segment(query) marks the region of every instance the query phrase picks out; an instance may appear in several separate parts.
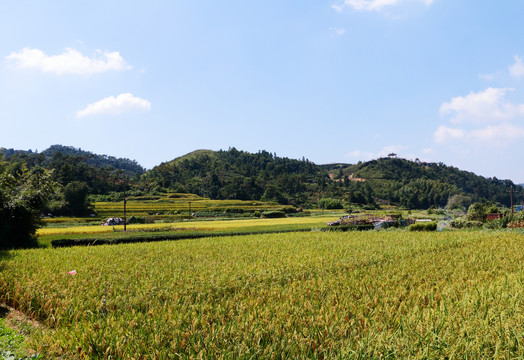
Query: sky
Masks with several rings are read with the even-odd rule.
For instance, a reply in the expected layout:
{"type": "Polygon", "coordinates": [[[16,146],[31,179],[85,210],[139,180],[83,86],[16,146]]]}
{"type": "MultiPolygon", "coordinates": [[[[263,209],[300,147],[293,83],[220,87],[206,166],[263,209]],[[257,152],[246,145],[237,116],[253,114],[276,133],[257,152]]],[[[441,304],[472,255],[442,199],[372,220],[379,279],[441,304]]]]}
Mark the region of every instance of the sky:
{"type": "Polygon", "coordinates": [[[41,1],[0,1],[0,147],[41,151],[56,143],[98,153],[133,159],[148,169],[197,149],[226,150],[231,147],[251,152],[265,150],[283,157],[299,159],[306,158],[318,164],[367,161],[394,153],[405,159],[445,163],[480,175],[524,183],[524,165],[521,159],[524,137],[524,2],[513,0],[491,1],[467,0],[227,0],[77,1],[63,0],[41,1]]]}

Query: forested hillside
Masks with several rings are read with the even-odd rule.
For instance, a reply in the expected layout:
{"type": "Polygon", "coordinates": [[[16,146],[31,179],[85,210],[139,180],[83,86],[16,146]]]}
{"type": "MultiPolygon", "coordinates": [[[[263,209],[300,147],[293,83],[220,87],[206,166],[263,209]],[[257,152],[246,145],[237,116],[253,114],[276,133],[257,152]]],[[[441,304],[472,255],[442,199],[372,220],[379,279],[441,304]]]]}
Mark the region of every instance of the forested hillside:
{"type": "MultiPolygon", "coordinates": [[[[1,149],[0,173],[15,173],[40,166],[52,170],[53,180],[74,193],[103,196],[109,199],[120,199],[126,178],[128,192],[133,195],[148,195],[165,192],[187,192],[214,199],[262,200],[303,207],[316,207],[320,204],[326,208],[360,207],[371,209],[384,204],[396,205],[409,209],[451,206],[466,207],[474,201],[491,201],[504,206],[510,206],[511,187],[514,187],[514,203],[518,203],[524,189],[508,180],[486,178],[439,163],[428,163],[395,158],[383,158],[353,165],[345,164],[316,165],[305,158],[298,160],[281,157],[266,151],[251,153],[232,148],[218,151],[198,150],[145,171],[136,161],[95,154],[70,147],[56,145],[40,153],[1,149]]],[[[64,196],[56,200],[63,212],[71,211],[64,196]]]]}
{"type": "Polygon", "coordinates": [[[296,205],[308,203],[313,192],[318,191],[318,184],[325,184],[327,177],[327,172],[305,159],[299,160],[278,157],[266,151],[261,151],[255,154],[231,148],[227,151],[219,151],[199,150],[155,167],[143,177],[148,180],[155,183],[161,188],[168,188],[181,192],[191,192],[214,199],[271,200],[285,204],[290,203],[296,205]]]}
{"type": "Polygon", "coordinates": [[[134,160],[123,158],[118,158],[106,155],[100,155],[69,146],[58,145],[54,145],[39,153],[30,151],[0,148],[0,153],[3,154],[6,160],[15,161],[21,160],[27,163],[31,166],[38,165],[49,168],[53,168],[63,162],[73,159],[82,163],[90,167],[101,168],[108,168],[125,171],[128,175],[133,176],[137,174],[141,176],[146,170],[134,160]]]}
{"type": "Polygon", "coordinates": [[[470,172],[460,170],[442,163],[430,163],[394,158],[382,158],[355,165],[338,164],[335,168],[331,167],[331,171],[346,180],[350,178],[365,179],[366,183],[373,189],[376,198],[399,204],[407,208],[416,208],[441,207],[446,205],[450,197],[454,195],[465,195],[472,201],[478,201],[487,200],[509,206],[511,187],[516,186],[511,180],[500,180],[496,178],[485,178],[470,172]]]}

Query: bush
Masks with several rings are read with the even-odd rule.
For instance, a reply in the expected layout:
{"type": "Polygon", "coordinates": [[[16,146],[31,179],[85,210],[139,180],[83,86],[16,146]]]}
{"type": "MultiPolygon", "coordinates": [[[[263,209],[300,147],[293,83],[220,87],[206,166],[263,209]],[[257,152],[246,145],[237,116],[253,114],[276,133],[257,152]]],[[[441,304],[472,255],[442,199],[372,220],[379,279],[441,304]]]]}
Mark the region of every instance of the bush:
{"type": "Polygon", "coordinates": [[[412,225],[409,227],[409,231],[436,231],[437,227],[437,223],[435,222],[430,222],[428,223],[416,223],[412,225]]]}
{"type": "Polygon", "coordinates": [[[262,217],[265,218],[282,218],[286,217],[286,214],[284,212],[280,211],[266,211],[262,213],[262,217]]]}
{"type": "Polygon", "coordinates": [[[230,214],[240,214],[244,213],[244,210],[240,208],[226,208],[225,211],[225,213],[230,214]]]}
{"type": "Polygon", "coordinates": [[[336,231],[340,232],[353,231],[363,231],[372,230],[376,227],[372,224],[363,224],[361,225],[350,225],[330,226],[326,227],[321,230],[324,231],[336,231]]]}
{"type": "Polygon", "coordinates": [[[464,220],[458,219],[450,222],[451,227],[458,229],[471,228],[479,228],[483,226],[483,223],[480,221],[468,220],[464,220]]]}
{"type": "Polygon", "coordinates": [[[490,229],[498,229],[507,228],[509,223],[510,223],[514,220],[513,219],[511,215],[506,215],[494,220],[489,221],[484,224],[484,227],[490,229]]]}
{"type": "Polygon", "coordinates": [[[319,202],[319,208],[328,209],[342,209],[344,208],[342,203],[341,200],[337,199],[329,198],[322,198],[319,202]]]}
{"type": "Polygon", "coordinates": [[[127,219],[127,223],[130,224],[144,224],[146,223],[146,219],[144,217],[140,217],[132,216],[131,217],[127,219]]]}

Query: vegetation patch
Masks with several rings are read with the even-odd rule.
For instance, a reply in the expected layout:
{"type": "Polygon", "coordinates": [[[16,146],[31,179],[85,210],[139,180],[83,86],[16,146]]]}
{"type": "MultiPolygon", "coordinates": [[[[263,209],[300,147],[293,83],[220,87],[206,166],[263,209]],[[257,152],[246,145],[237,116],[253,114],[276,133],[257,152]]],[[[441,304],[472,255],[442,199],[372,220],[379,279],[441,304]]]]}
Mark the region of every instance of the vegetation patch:
{"type": "Polygon", "coordinates": [[[418,222],[420,223],[416,223],[409,226],[409,231],[436,231],[437,227],[437,223],[435,222],[426,222],[428,223],[418,222]]]}

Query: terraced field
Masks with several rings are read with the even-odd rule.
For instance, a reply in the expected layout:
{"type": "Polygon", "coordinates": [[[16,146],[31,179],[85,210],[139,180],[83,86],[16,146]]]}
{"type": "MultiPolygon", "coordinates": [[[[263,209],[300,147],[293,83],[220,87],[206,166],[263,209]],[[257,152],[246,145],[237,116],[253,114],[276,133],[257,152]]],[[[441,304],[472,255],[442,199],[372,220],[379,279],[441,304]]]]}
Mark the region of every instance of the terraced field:
{"type": "MultiPolygon", "coordinates": [[[[195,196],[187,196],[190,194],[181,194],[180,197],[173,198],[165,197],[161,197],[150,199],[132,199],[127,202],[127,216],[151,216],[156,214],[163,215],[171,215],[182,214],[187,215],[189,211],[194,212],[220,213],[221,212],[247,212],[251,213],[255,211],[268,211],[283,210],[290,207],[267,202],[255,201],[229,200],[212,200],[195,196]]],[[[115,216],[123,216],[123,210],[124,206],[123,202],[95,202],[94,207],[98,217],[105,218],[115,216]]]]}
{"type": "MultiPolygon", "coordinates": [[[[166,230],[174,230],[217,231],[217,232],[234,231],[256,231],[266,229],[280,229],[287,230],[296,227],[302,228],[307,227],[311,229],[317,228],[325,226],[327,222],[333,221],[338,218],[335,216],[327,216],[323,217],[318,216],[314,217],[307,217],[264,219],[226,220],[204,221],[188,221],[165,223],[126,225],[129,231],[166,230]]],[[[37,234],[39,236],[79,234],[90,234],[119,232],[123,232],[123,225],[118,226],[78,226],[62,228],[46,227],[38,229],[37,234]]]]}
{"type": "Polygon", "coordinates": [[[417,233],[402,231],[325,233],[318,232],[263,235],[128,245],[11,251],[0,262],[0,300],[40,320],[44,326],[31,336],[29,345],[47,358],[88,359],[167,359],[174,358],[237,359],[326,358],[360,359],[379,358],[445,359],[521,359],[524,352],[524,235],[510,232],[471,232],[417,233]]]}

